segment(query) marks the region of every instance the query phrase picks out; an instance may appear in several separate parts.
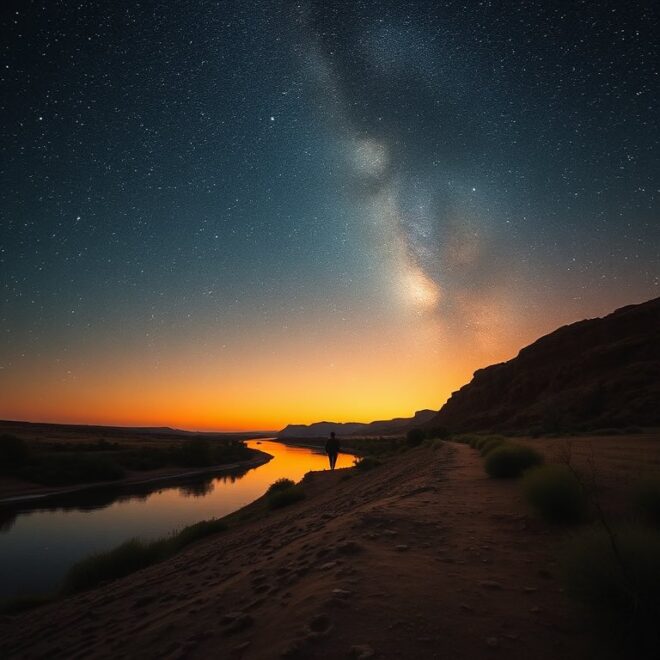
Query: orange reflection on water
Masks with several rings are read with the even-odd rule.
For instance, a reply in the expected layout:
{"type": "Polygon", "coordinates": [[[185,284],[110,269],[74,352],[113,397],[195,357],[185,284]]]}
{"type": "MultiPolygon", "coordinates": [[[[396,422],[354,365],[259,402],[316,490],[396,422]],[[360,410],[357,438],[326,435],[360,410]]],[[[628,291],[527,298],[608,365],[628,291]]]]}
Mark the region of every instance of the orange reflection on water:
{"type": "MultiPolygon", "coordinates": [[[[308,471],[329,469],[326,455],[303,447],[291,447],[273,441],[252,440],[247,442],[248,446],[270,454],[274,457],[269,463],[249,470],[236,478],[224,475],[198,480],[191,484],[166,486],[145,495],[136,495],[109,502],[100,508],[90,509],[83,493],[79,502],[64,508],[50,509],[44,508],[18,514],[14,524],[0,534],[0,598],[20,593],[41,593],[56,588],[69,567],[78,560],[92,553],[107,550],[133,537],[148,539],[158,538],[201,520],[222,517],[248,504],[264,494],[270,484],[283,477],[298,482],[308,471]]],[[[352,466],[353,460],[351,455],[339,454],[337,468],[352,466]]]]}

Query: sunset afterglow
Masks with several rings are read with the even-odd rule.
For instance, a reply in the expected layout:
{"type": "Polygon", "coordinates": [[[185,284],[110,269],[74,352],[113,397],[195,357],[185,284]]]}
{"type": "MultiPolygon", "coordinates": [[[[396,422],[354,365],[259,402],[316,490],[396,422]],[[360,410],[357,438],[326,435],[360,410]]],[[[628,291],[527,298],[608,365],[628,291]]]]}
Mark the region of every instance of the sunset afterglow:
{"type": "Polygon", "coordinates": [[[364,421],[410,415],[419,408],[437,408],[479,368],[513,357],[521,347],[556,327],[658,295],[657,171],[651,157],[657,122],[641,36],[621,42],[613,59],[608,30],[591,18],[593,67],[579,68],[569,60],[575,32],[559,30],[551,41],[530,42],[528,26],[544,22],[531,6],[498,12],[482,24],[467,6],[431,11],[357,3],[335,12],[331,3],[192,3],[153,10],[137,7],[134,18],[96,14],[90,7],[27,9],[12,16],[10,44],[1,74],[5,88],[0,238],[0,418],[62,422],[172,426],[190,429],[267,429],[320,420],[364,421]],[[489,47],[493,23],[507,38],[499,50],[489,47]],[[34,54],[49,47],[48,67],[34,54]]]}

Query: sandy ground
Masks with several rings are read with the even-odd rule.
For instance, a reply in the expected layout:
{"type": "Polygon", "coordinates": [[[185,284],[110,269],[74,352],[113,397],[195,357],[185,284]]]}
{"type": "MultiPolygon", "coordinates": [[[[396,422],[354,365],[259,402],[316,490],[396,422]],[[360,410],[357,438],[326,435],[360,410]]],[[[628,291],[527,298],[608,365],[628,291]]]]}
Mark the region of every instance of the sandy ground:
{"type": "Polygon", "coordinates": [[[592,650],[589,636],[567,602],[557,578],[554,549],[564,533],[533,518],[522,501],[516,483],[488,480],[477,453],[466,446],[447,444],[439,449],[418,448],[368,473],[337,472],[309,473],[304,482],[307,499],[280,511],[268,512],[258,501],[233,519],[244,519],[224,533],[196,544],[173,559],[84,594],[0,622],[0,656],[5,657],[273,658],[286,657],[315,658],[523,658],[590,657],[592,650]]]}

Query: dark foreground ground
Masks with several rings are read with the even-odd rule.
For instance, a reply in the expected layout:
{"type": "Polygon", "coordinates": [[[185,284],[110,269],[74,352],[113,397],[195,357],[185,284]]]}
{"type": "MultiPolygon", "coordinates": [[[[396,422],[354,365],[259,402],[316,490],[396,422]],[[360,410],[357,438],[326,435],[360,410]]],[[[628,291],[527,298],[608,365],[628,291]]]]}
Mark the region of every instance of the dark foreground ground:
{"type": "MultiPolygon", "coordinates": [[[[607,657],[565,596],[557,575],[556,548],[567,532],[537,520],[523,503],[518,483],[486,478],[478,453],[464,445],[446,443],[438,448],[416,448],[364,474],[352,471],[310,473],[304,481],[306,499],[282,510],[270,511],[259,501],[230,518],[230,529],[195,545],[172,559],[95,590],[0,622],[0,657],[85,658],[89,657],[190,658],[447,658],[460,659],[503,657],[510,659],[607,657]]],[[[645,438],[646,460],[659,461],[657,438],[645,438]]],[[[623,456],[614,451],[613,464],[636,463],[630,450],[623,456]]]]}

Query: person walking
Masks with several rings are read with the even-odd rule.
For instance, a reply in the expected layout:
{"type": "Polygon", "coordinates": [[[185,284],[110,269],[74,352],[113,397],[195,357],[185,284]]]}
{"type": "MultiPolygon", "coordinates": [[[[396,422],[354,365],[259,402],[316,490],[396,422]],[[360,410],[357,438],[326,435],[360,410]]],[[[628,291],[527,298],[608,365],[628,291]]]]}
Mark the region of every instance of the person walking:
{"type": "Polygon", "coordinates": [[[334,470],[340,448],[340,444],[338,440],[335,436],[335,432],[331,432],[330,437],[327,441],[325,446],[325,450],[327,454],[329,459],[330,469],[334,470]]]}

